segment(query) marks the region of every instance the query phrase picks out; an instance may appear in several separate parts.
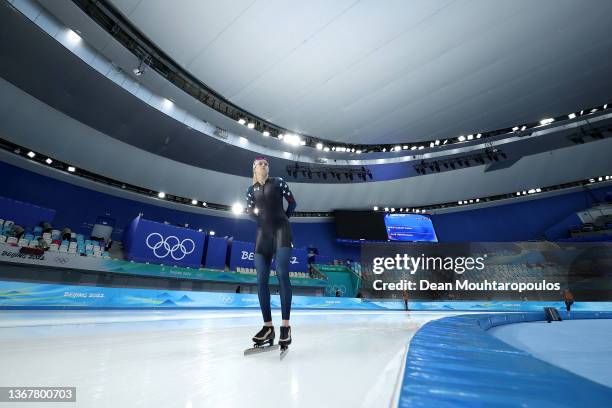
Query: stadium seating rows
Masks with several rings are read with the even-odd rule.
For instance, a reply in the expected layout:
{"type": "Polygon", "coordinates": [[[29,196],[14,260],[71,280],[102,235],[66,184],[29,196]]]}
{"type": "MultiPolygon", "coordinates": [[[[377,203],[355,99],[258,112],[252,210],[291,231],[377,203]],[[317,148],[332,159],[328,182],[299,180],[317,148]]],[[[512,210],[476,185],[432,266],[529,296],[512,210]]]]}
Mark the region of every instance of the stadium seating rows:
{"type": "Polygon", "coordinates": [[[90,240],[86,240],[82,234],[70,233],[70,239],[62,239],[62,232],[54,228],[51,232],[43,232],[42,227],[38,226],[26,231],[19,237],[13,236],[12,232],[15,225],[13,221],[0,219],[0,243],[12,244],[21,247],[29,247],[34,248],[43,245],[42,240],[47,245],[49,251],[85,256],[109,258],[110,256],[108,252],[98,241],[90,240]]]}

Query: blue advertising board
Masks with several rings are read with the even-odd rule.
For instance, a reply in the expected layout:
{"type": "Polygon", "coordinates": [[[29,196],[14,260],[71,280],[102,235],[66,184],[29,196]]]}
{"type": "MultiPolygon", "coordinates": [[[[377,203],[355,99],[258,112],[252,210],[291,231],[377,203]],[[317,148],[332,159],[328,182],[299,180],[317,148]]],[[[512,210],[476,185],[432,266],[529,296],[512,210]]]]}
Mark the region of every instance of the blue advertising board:
{"type": "Polygon", "coordinates": [[[255,244],[251,242],[247,242],[239,241],[234,240],[232,244],[231,251],[229,268],[232,272],[238,270],[237,268],[255,268],[254,261],[254,256],[255,244]]]}
{"type": "Polygon", "coordinates": [[[204,233],[180,227],[152,221],[137,217],[131,223],[126,233],[126,254],[128,260],[138,262],[147,262],[159,264],[199,268],[202,256],[204,244],[204,233]]]}
{"type": "Polygon", "coordinates": [[[228,240],[224,237],[208,236],[207,246],[204,267],[210,269],[225,270],[226,256],[228,249],[228,240]]]}

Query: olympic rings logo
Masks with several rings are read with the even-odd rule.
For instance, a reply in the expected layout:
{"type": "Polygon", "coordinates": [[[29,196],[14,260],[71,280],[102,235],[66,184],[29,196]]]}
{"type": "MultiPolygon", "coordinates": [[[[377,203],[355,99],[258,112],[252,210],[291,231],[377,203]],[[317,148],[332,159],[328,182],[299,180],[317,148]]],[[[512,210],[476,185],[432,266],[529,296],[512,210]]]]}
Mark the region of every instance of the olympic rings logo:
{"type": "Polygon", "coordinates": [[[169,236],[165,239],[160,233],[150,233],[146,239],[146,245],[151,249],[157,258],[164,258],[170,255],[174,260],[178,261],[183,259],[195,250],[195,244],[193,240],[187,238],[182,240],[175,236],[169,236]],[[190,243],[191,248],[188,250],[189,244],[190,243]]]}

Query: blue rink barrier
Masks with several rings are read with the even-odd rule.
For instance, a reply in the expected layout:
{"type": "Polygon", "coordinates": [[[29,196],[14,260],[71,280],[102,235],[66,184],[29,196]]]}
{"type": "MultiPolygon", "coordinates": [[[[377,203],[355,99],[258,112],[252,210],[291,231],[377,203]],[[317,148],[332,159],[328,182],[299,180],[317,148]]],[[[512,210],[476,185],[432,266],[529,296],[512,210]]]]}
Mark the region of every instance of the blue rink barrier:
{"type": "MultiPolygon", "coordinates": [[[[86,308],[260,308],[257,294],[244,294],[211,292],[163,290],[55,284],[9,281],[0,281],[0,309],[14,309],[18,308],[41,309],[57,308],[61,309],[86,308]]],[[[540,310],[545,306],[561,308],[564,304],[559,302],[409,302],[410,310],[435,311],[517,311],[540,310]]],[[[292,308],[317,309],[379,310],[404,310],[404,301],[365,300],[358,298],[307,296],[293,295],[292,308]]],[[[572,310],[612,310],[612,302],[578,302],[573,305],[572,310]]],[[[271,295],[271,308],[280,308],[280,300],[278,295],[271,295]]]]}
{"type": "MultiPolygon", "coordinates": [[[[516,348],[487,333],[488,328],[500,325],[545,320],[544,311],[527,313],[462,315],[449,317],[427,323],[415,334],[410,343],[398,405],[400,407],[608,407],[612,405],[612,389],[538,359],[527,352],[516,348]]],[[[572,312],[572,319],[612,319],[612,312],[572,312]]],[[[565,310],[560,313],[565,318],[565,310]]]]}

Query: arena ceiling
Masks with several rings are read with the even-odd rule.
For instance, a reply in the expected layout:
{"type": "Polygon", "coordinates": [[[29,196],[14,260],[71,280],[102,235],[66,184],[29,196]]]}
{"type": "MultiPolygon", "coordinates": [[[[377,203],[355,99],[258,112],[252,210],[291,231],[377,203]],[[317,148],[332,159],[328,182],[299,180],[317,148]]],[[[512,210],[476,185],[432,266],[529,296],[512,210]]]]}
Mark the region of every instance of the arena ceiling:
{"type": "Polygon", "coordinates": [[[269,121],[300,133],[337,141],[356,143],[385,143],[406,142],[448,137],[518,125],[608,102],[612,97],[612,27],[609,23],[612,7],[610,0],[522,0],[500,1],[478,0],[403,0],[267,1],[245,0],[223,1],[109,0],[112,4],[139,30],[182,67],[235,104],[269,121]]]}

